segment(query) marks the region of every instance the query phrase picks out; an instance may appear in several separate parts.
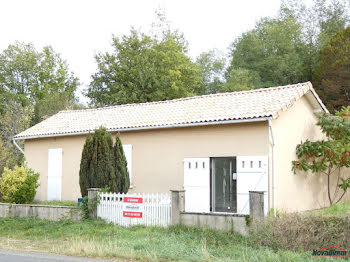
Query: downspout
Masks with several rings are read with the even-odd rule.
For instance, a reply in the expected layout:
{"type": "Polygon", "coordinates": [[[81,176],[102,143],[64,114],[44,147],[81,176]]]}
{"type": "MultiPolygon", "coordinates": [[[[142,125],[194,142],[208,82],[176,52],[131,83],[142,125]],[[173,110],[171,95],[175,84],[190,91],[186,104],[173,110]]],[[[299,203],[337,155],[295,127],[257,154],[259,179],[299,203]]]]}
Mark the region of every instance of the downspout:
{"type": "Polygon", "coordinates": [[[18,150],[24,155],[24,151],[20,148],[18,144],[17,144],[15,139],[12,139],[13,143],[18,150]]]}
{"type": "Polygon", "coordinates": [[[276,210],[277,202],[277,189],[276,174],[275,170],[276,170],[275,151],[275,143],[272,126],[272,122],[271,119],[268,119],[268,123],[271,136],[272,144],[272,175],[273,179],[272,183],[273,197],[273,205],[274,215],[276,218],[277,214],[277,208],[276,210]]]}

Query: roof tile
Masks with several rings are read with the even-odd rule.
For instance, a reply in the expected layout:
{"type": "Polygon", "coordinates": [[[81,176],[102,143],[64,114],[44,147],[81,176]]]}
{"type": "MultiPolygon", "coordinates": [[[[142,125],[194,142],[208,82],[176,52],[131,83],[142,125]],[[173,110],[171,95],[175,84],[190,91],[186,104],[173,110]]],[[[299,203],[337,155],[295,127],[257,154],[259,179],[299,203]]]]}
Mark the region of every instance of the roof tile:
{"type": "Polygon", "coordinates": [[[93,109],[76,110],[62,111],[15,136],[14,139],[25,139],[37,137],[51,136],[84,133],[88,133],[101,126],[105,127],[109,130],[115,130],[166,127],[171,126],[190,124],[194,125],[207,122],[224,121],[246,119],[268,117],[276,117],[280,112],[285,110],[308,91],[312,91],[318,102],[325,111],[327,110],[322,103],[313,89],[311,82],[292,85],[235,92],[214,94],[157,102],[113,106],[93,109]]]}

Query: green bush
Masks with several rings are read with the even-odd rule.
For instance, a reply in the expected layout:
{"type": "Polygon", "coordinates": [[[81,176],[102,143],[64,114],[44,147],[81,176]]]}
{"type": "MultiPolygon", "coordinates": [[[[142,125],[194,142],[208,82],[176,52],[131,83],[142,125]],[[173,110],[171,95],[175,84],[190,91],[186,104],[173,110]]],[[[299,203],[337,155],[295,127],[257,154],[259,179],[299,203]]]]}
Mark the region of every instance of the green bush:
{"type": "Polygon", "coordinates": [[[19,204],[28,203],[34,199],[38,185],[39,174],[34,172],[33,170],[28,168],[24,166],[20,167],[16,165],[13,170],[5,168],[4,172],[0,180],[0,191],[4,200],[11,203],[15,203],[19,204]]]}
{"type": "Polygon", "coordinates": [[[299,214],[291,214],[287,215],[282,215],[276,218],[267,218],[264,223],[256,224],[251,228],[250,237],[253,245],[266,246],[275,250],[284,249],[295,251],[305,251],[336,245],[346,249],[350,249],[350,216],[335,216],[313,215],[306,216],[299,214]]]}

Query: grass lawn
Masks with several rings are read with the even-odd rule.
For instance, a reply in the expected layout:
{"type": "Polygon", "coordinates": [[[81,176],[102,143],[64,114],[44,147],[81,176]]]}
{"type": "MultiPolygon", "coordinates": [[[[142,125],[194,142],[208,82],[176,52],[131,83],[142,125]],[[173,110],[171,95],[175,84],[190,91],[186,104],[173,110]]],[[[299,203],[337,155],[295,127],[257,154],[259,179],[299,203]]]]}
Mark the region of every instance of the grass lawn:
{"type": "MultiPolygon", "coordinates": [[[[154,227],[137,227],[125,228],[108,224],[102,221],[96,220],[78,222],[66,221],[53,222],[31,218],[0,218],[0,248],[34,251],[40,251],[79,256],[97,257],[113,259],[152,261],[257,261],[316,261],[311,256],[311,252],[301,252],[295,253],[290,251],[282,250],[275,252],[269,248],[252,246],[248,238],[236,234],[203,229],[187,228],[182,226],[170,227],[166,229],[154,227]]],[[[340,261],[335,259],[322,259],[322,261],[340,261]]]]}
{"type": "Polygon", "coordinates": [[[350,202],[345,202],[347,203],[336,204],[326,208],[318,210],[310,211],[306,212],[305,214],[309,215],[310,214],[329,215],[333,215],[337,216],[342,215],[350,215],[350,202]]]}
{"type": "Polygon", "coordinates": [[[50,200],[52,201],[35,202],[30,204],[35,205],[43,205],[60,206],[64,206],[77,207],[77,202],[73,201],[64,201],[50,200]]]}

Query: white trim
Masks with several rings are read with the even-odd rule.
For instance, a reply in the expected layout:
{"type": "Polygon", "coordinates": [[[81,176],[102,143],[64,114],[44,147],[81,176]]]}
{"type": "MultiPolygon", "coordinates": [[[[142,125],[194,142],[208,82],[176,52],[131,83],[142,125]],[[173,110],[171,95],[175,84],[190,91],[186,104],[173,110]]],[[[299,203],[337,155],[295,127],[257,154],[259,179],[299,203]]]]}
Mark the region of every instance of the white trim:
{"type": "MultiPolygon", "coordinates": [[[[252,122],[258,122],[267,121],[274,118],[271,116],[267,116],[269,117],[261,117],[246,119],[230,120],[226,120],[206,122],[200,122],[183,124],[179,124],[159,126],[138,127],[130,128],[125,128],[107,129],[108,132],[118,132],[129,131],[146,130],[155,129],[172,128],[189,127],[202,126],[217,125],[224,124],[252,122]]],[[[93,129],[92,131],[82,131],[69,133],[57,134],[39,135],[23,137],[14,137],[13,140],[23,140],[30,139],[43,138],[63,136],[83,135],[87,134],[94,133],[93,129]]]]}

